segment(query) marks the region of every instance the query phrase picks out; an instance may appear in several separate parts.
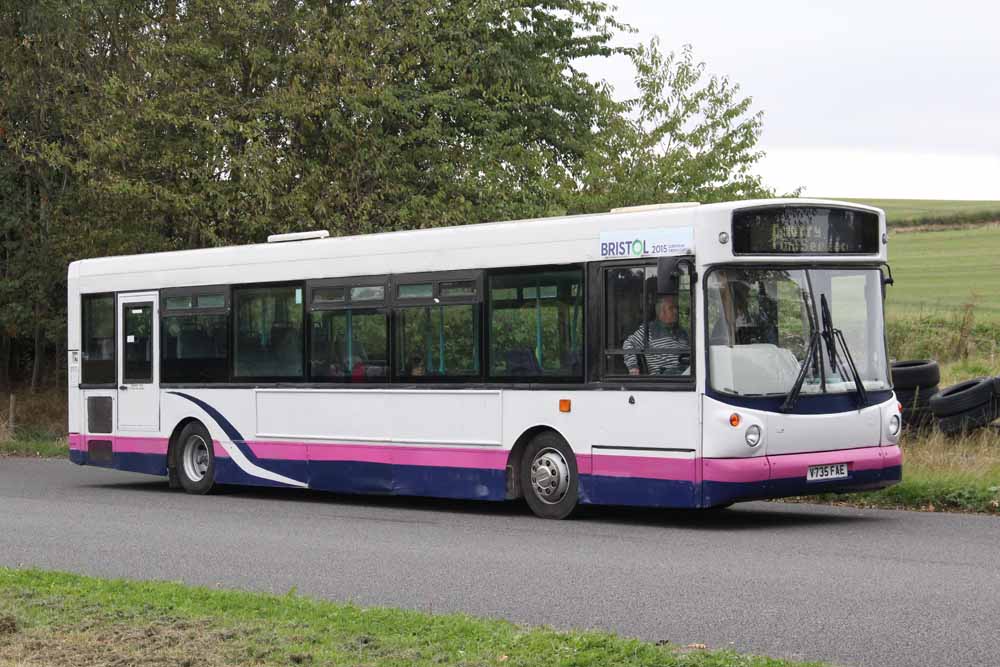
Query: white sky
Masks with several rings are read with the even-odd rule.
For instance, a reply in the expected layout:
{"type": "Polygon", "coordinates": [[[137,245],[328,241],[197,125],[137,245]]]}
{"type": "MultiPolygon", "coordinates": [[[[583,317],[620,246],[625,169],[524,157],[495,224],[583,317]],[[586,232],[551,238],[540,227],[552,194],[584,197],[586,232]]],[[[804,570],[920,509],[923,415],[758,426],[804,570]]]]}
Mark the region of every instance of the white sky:
{"type": "MultiPolygon", "coordinates": [[[[622,44],[634,44],[658,35],[665,52],[692,43],[696,59],[706,61],[708,73],[730,76],[765,114],[761,147],[769,154],[758,168],[766,183],[784,192],[803,185],[805,194],[848,197],[1000,199],[1000,3],[984,0],[925,1],[851,0],[816,2],[805,0],[704,0],[700,2],[660,0],[617,0],[619,17],[640,32],[618,37],[622,44]]],[[[593,77],[611,82],[620,98],[634,94],[631,64],[624,58],[586,60],[581,66],[593,77]]]]}

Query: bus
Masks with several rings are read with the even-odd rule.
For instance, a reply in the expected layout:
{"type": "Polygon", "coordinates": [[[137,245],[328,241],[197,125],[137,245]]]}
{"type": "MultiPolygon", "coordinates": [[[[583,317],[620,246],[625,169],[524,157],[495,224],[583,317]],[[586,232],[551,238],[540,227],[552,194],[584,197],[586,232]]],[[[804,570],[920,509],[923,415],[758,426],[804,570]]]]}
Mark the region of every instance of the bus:
{"type": "Polygon", "coordinates": [[[702,205],[684,203],[633,207],[604,213],[331,238],[325,231],[278,235],[261,244],[80,260],[68,266],[69,457],[74,463],[165,476],[170,486],[201,495],[220,485],[257,485],[370,494],[392,494],[500,501],[523,498],[538,517],[565,518],[581,503],[676,508],[717,508],[748,500],[883,488],[901,480],[900,409],[891,385],[883,315],[888,241],[884,212],[867,206],[819,199],[774,199],[702,205]]]}

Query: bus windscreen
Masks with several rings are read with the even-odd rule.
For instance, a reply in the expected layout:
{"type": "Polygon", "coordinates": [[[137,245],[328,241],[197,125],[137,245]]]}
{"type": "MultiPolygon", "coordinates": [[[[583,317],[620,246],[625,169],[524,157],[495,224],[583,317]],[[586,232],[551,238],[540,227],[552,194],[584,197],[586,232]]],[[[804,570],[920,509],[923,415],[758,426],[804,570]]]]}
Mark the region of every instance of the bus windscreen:
{"type": "Polygon", "coordinates": [[[735,255],[774,255],[797,254],[835,255],[843,254],[864,255],[879,253],[879,216],[872,212],[843,208],[784,206],[738,210],[733,213],[733,249],[735,255]]]}

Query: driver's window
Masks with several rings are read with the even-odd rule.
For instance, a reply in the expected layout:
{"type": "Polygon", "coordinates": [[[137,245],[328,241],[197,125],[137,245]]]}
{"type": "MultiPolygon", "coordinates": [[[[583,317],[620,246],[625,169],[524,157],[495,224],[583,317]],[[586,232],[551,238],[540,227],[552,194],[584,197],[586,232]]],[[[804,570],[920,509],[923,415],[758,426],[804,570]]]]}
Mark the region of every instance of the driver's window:
{"type": "Polygon", "coordinates": [[[610,268],[605,271],[605,375],[652,377],[691,377],[691,346],[690,342],[691,300],[689,275],[682,274],[677,287],[664,293],[657,293],[657,269],[655,265],[610,268]]]}

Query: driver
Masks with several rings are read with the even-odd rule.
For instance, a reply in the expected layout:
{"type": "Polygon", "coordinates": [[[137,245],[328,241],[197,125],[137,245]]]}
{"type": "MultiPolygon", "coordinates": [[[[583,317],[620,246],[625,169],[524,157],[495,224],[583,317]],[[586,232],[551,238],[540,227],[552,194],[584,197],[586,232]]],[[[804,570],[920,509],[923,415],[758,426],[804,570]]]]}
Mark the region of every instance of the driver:
{"type": "MultiPolygon", "coordinates": [[[[682,364],[681,357],[689,358],[690,346],[687,332],[678,326],[677,293],[659,294],[656,304],[656,319],[639,326],[637,330],[626,339],[622,348],[626,350],[643,350],[648,327],[648,346],[644,355],[648,374],[653,375],[661,374],[672,375],[681,374],[689,365],[686,359],[682,364]]],[[[642,372],[637,354],[625,354],[624,360],[631,376],[640,375],[642,372]]]]}

